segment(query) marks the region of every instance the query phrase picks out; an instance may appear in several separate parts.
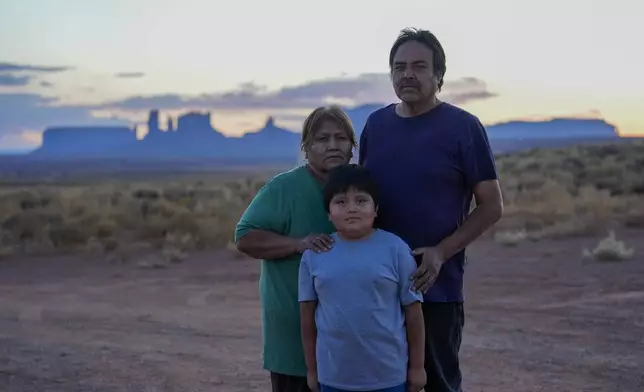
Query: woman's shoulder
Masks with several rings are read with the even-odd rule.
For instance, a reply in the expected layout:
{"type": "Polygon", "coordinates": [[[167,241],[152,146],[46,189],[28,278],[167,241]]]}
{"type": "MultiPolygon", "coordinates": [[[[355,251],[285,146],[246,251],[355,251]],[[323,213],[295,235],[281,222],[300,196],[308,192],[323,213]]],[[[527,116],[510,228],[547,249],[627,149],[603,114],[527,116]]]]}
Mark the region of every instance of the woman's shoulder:
{"type": "Polygon", "coordinates": [[[267,181],[263,187],[272,190],[289,190],[289,188],[296,188],[300,187],[302,183],[306,180],[306,175],[308,174],[303,166],[298,166],[293,168],[286,171],[281,172],[275,175],[267,181]]]}
{"type": "Polygon", "coordinates": [[[280,186],[290,186],[294,184],[296,185],[303,182],[308,180],[308,172],[303,164],[277,174],[269,180],[269,183],[280,186]]]}

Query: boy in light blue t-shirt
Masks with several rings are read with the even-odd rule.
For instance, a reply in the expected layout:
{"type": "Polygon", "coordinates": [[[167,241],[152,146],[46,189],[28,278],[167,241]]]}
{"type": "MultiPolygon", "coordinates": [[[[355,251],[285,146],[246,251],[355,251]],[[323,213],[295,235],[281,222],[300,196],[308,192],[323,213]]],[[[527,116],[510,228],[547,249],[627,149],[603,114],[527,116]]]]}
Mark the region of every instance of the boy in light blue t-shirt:
{"type": "Polygon", "coordinates": [[[308,370],[307,379],[309,388],[314,392],[343,392],[347,391],[398,392],[419,391],[425,386],[426,378],[424,367],[424,326],[421,305],[423,295],[412,290],[410,277],[417,267],[408,245],[394,234],[374,228],[373,223],[378,209],[378,194],[376,186],[366,170],[356,165],[347,165],[334,168],[324,189],[324,200],[329,216],[337,231],[332,236],[336,240],[331,251],[317,253],[306,251],[301,260],[299,274],[299,295],[303,346],[308,370]]]}

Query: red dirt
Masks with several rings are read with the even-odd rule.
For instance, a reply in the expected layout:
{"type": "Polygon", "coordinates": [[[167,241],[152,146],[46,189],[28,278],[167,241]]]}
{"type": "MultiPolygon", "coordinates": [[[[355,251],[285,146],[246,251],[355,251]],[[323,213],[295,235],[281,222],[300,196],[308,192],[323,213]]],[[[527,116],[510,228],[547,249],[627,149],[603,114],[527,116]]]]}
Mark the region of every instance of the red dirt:
{"type": "MultiPolygon", "coordinates": [[[[269,391],[268,376],[261,368],[259,304],[257,294],[258,262],[247,259],[235,259],[223,252],[193,255],[188,261],[165,269],[140,269],[134,264],[114,265],[78,257],[0,261],[0,390],[9,392],[138,391],[269,391]]],[[[581,248],[596,244],[596,238],[522,244],[515,248],[505,248],[483,240],[471,248],[466,280],[466,322],[462,356],[466,391],[522,392],[533,391],[634,392],[644,390],[644,234],[640,232],[618,233],[637,249],[635,259],[614,264],[581,260],[581,248]]]]}

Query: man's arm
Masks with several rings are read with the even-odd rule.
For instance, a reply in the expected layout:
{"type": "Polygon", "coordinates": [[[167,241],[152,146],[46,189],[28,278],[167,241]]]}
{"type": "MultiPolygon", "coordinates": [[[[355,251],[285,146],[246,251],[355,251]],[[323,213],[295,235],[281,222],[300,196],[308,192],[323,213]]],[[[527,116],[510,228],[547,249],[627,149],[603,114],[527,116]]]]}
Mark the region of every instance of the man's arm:
{"type": "Polygon", "coordinates": [[[447,260],[470,244],[478,238],[501,218],[503,213],[503,201],[494,157],[485,128],[479,120],[475,119],[471,122],[460,152],[462,168],[465,174],[465,178],[468,185],[472,190],[476,203],[476,207],[468,216],[463,223],[454,233],[443,240],[437,247],[443,261],[447,260]]]}
{"type": "Polygon", "coordinates": [[[360,166],[364,166],[365,158],[366,160],[367,148],[367,142],[368,118],[367,121],[364,126],[361,134],[358,146],[358,163],[360,166]]]}
{"type": "Polygon", "coordinates": [[[476,203],[476,207],[469,215],[461,226],[452,234],[439,243],[438,248],[442,260],[447,260],[470,244],[478,238],[501,218],[503,213],[503,206],[502,195],[498,180],[485,180],[475,185],[474,190],[474,195],[476,203]]]}

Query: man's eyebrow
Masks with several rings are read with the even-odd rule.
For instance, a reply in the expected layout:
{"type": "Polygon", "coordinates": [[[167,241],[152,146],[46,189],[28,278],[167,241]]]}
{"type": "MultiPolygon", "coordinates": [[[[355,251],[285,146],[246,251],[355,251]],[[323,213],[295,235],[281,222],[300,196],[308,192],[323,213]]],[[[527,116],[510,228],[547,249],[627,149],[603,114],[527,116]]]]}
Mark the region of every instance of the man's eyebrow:
{"type": "MultiPolygon", "coordinates": [[[[429,62],[425,60],[417,60],[410,63],[414,64],[428,64],[429,62]]],[[[403,61],[395,61],[394,64],[397,65],[404,65],[408,63],[404,61],[403,61]]]]}

